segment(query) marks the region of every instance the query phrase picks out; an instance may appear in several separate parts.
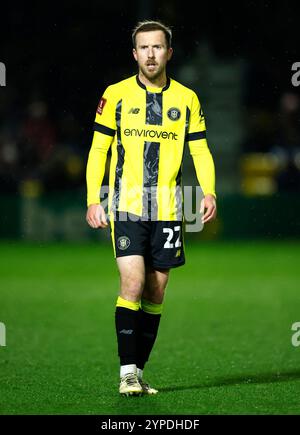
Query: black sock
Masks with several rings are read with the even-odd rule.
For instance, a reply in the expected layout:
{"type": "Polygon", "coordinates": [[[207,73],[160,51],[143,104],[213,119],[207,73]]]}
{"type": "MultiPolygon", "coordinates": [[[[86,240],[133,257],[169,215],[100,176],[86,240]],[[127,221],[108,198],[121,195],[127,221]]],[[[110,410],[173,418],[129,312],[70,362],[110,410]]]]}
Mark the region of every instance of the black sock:
{"type": "Polygon", "coordinates": [[[143,369],[145,365],[149,358],[152,349],[155,342],[158,330],[161,314],[150,314],[140,309],[138,313],[139,319],[138,349],[137,366],[139,369],[143,369]]]}
{"type": "Polygon", "coordinates": [[[120,365],[136,364],[137,360],[137,341],[138,319],[138,312],[127,308],[121,307],[116,307],[115,316],[115,322],[117,338],[118,346],[118,353],[120,360],[120,365]]]}

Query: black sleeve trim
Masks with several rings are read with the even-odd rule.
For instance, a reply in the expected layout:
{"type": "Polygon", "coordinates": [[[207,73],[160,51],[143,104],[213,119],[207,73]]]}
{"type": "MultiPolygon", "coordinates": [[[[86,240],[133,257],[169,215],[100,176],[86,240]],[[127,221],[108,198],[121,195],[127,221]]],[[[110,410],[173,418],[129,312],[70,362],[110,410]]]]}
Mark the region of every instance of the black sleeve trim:
{"type": "Polygon", "coordinates": [[[115,135],[115,130],[105,126],[96,122],[94,122],[94,130],[112,137],[115,135]]]}
{"type": "Polygon", "coordinates": [[[192,141],[201,139],[205,139],[206,137],[206,130],[204,130],[204,131],[192,133],[188,133],[186,136],[186,141],[192,141]]]}

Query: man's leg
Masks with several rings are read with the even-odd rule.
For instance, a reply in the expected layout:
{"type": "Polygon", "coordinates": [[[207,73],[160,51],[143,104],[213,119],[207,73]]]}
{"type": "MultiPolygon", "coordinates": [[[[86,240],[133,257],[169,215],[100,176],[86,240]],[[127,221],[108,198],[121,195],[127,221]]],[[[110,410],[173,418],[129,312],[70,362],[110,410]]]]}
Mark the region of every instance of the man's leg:
{"type": "Polygon", "coordinates": [[[121,380],[120,387],[120,393],[129,394],[137,394],[142,392],[141,387],[137,380],[137,369],[136,365],[137,361],[137,341],[139,324],[138,319],[141,295],[144,287],[145,277],[145,272],[144,257],[137,255],[131,255],[117,258],[117,263],[120,275],[120,294],[117,300],[115,316],[115,321],[118,345],[118,353],[120,360],[120,376],[121,380]]]}
{"type": "Polygon", "coordinates": [[[153,389],[146,384],[142,382],[143,370],[145,365],[148,360],[156,339],[160,321],[163,301],[165,289],[167,285],[169,274],[169,270],[156,270],[147,266],[146,272],[144,289],[142,295],[141,304],[141,308],[139,312],[139,324],[138,347],[137,373],[140,381],[143,387],[144,393],[155,394],[158,390],[153,389]]]}

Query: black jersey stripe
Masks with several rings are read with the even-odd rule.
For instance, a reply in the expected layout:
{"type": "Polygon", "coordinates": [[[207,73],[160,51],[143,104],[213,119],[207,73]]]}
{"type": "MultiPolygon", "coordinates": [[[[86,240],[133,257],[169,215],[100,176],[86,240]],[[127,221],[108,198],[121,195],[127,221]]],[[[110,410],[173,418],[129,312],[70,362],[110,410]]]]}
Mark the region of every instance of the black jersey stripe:
{"type": "Polygon", "coordinates": [[[186,113],[185,128],[185,138],[188,134],[188,131],[190,119],[190,114],[191,112],[188,106],[186,108],[186,113]]]}
{"type": "MultiPolygon", "coordinates": [[[[144,141],[144,156],[143,179],[143,197],[142,202],[143,204],[142,217],[153,220],[157,220],[158,213],[157,194],[158,174],[160,142],[154,142],[144,141]]],[[[146,125],[163,125],[163,93],[151,93],[146,90],[146,125]]]]}
{"type": "Polygon", "coordinates": [[[148,218],[152,220],[157,220],[158,209],[157,198],[158,171],[159,159],[160,143],[156,142],[152,142],[144,141],[144,156],[143,179],[143,207],[142,216],[148,218]]]}
{"type": "Polygon", "coordinates": [[[113,198],[112,201],[112,211],[118,210],[120,200],[121,186],[125,154],[125,150],[121,138],[121,121],[122,103],[122,99],[117,103],[115,115],[117,128],[117,161],[115,178],[113,198]]]}
{"type": "Polygon", "coordinates": [[[186,140],[187,142],[190,141],[202,139],[205,139],[206,137],[206,130],[200,132],[188,133],[186,136],[186,140]]]}
{"type": "Polygon", "coordinates": [[[163,125],[163,94],[161,93],[153,93],[146,91],[146,124],[151,125],[163,125]]]}
{"type": "Polygon", "coordinates": [[[115,135],[115,130],[105,126],[96,122],[94,122],[94,130],[112,137],[115,135]]]}

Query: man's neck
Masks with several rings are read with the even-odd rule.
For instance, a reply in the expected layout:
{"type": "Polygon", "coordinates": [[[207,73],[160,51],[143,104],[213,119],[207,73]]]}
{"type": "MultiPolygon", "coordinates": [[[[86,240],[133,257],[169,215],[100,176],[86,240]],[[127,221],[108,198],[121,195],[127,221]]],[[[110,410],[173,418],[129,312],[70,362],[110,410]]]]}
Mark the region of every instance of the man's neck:
{"type": "Polygon", "coordinates": [[[152,87],[162,88],[166,86],[167,80],[166,73],[162,73],[160,76],[153,80],[150,80],[146,77],[144,75],[140,70],[138,75],[140,82],[144,84],[147,88],[147,86],[152,87]]]}

